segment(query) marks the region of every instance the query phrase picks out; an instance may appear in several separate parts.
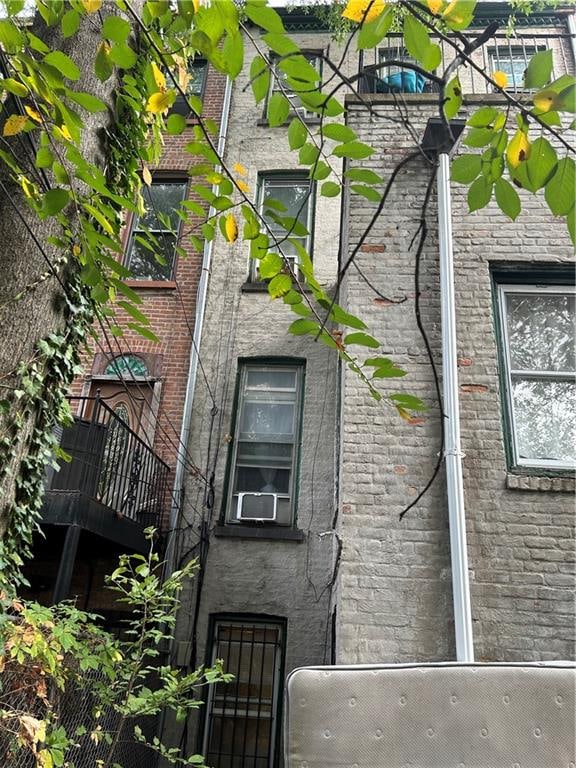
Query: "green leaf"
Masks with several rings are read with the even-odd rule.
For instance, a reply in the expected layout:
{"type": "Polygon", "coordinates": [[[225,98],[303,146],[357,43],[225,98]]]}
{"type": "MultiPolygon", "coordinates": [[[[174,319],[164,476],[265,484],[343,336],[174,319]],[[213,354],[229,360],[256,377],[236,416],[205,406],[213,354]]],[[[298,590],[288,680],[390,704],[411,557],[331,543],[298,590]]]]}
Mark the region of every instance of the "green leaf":
{"type": "Polygon", "coordinates": [[[306,127],[299,118],[295,117],[291,122],[288,129],[288,138],[290,149],[293,150],[301,148],[305,144],[308,135],[306,127]]]}
{"type": "Polygon", "coordinates": [[[285,123],[291,111],[291,105],[287,98],[281,93],[276,92],[270,98],[267,107],[267,118],[270,127],[277,127],[285,123]]]}
{"type": "Polygon", "coordinates": [[[38,168],[50,168],[54,162],[54,157],[51,151],[48,147],[41,147],[36,154],[36,158],[35,163],[38,168]]]}
{"type": "Polygon", "coordinates": [[[323,160],[319,160],[315,167],[310,168],[311,178],[316,181],[320,181],[328,177],[332,171],[329,165],[327,165],[323,160]]]}
{"type": "Polygon", "coordinates": [[[233,34],[228,33],[225,40],[223,48],[223,52],[227,67],[227,73],[233,80],[239,75],[242,69],[244,60],[244,46],[242,34],[238,31],[233,34]]]}
{"type": "MultiPolygon", "coordinates": [[[[359,330],[364,330],[367,326],[361,319],[347,312],[337,304],[334,304],[330,311],[330,317],[336,322],[341,325],[344,325],[359,330]]],[[[319,300],[320,305],[327,309],[330,307],[330,302],[323,300],[319,300]]]]}
{"type": "Polygon", "coordinates": [[[24,39],[22,34],[13,22],[7,19],[0,19],[0,47],[4,48],[7,53],[13,54],[18,52],[24,44],[24,39]]]}
{"type": "Polygon", "coordinates": [[[18,81],[11,78],[7,78],[5,79],[0,79],[0,89],[4,88],[3,89],[17,96],[22,97],[26,97],[29,92],[27,87],[18,81]]]}
{"type": "Polygon", "coordinates": [[[95,59],[95,73],[97,78],[102,82],[104,82],[110,78],[114,70],[113,64],[110,55],[110,47],[104,40],[98,48],[95,59]]]}
{"type": "Polygon", "coordinates": [[[439,45],[434,43],[431,43],[426,51],[422,60],[422,64],[425,69],[430,72],[434,72],[440,65],[442,61],[442,51],[439,45]]]}
{"type": "Polygon", "coordinates": [[[392,8],[389,6],[373,20],[367,23],[362,24],[359,33],[357,47],[360,50],[376,47],[388,33],[394,20],[394,13],[392,8]]]}
{"type": "Polygon", "coordinates": [[[576,165],[574,160],[570,157],[566,157],[558,162],[555,173],[547,183],[545,189],[545,198],[551,212],[557,216],[563,216],[569,213],[574,203],[574,193],[576,189],[576,165]]]}
{"type": "Polygon", "coordinates": [[[462,102],[462,90],[460,81],[458,76],[455,76],[447,85],[445,91],[445,96],[446,100],[443,107],[445,116],[449,120],[455,117],[461,108],[462,102]]]}
{"type": "Polygon", "coordinates": [[[467,200],[468,199],[469,212],[481,209],[489,203],[492,195],[492,183],[483,176],[479,176],[472,184],[468,192],[467,200]]]}
{"type": "Polygon", "coordinates": [[[418,398],[414,396],[401,393],[396,393],[389,396],[389,399],[398,405],[409,410],[418,411],[422,411],[427,410],[427,406],[418,398]]]}
{"type": "Polygon", "coordinates": [[[372,187],[363,185],[351,185],[351,189],[354,193],[362,196],[366,199],[372,202],[380,202],[383,196],[376,190],[372,187]]]}
{"type": "Polygon", "coordinates": [[[352,168],[344,173],[344,177],[349,179],[352,181],[356,181],[368,184],[381,184],[383,181],[382,177],[377,174],[373,171],[367,169],[357,168],[352,168]]]}
{"type": "Polygon", "coordinates": [[[292,287],[292,280],[290,276],[286,274],[278,274],[272,278],[268,285],[268,293],[273,298],[278,298],[288,293],[292,287]]]}
{"type": "Polygon", "coordinates": [[[549,82],[552,73],[553,65],[553,59],[552,50],[538,52],[531,58],[524,76],[524,87],[528,89],[537,88],[541,88],[549,82]]]}
{"type": "Polygon", "coordinates": [[[332,154],[338,157],[344,157],[352,159],[363,159],[368,157],[373,154],[375,150],[370,146],[358,141],[352,141],[336,146],[333,151],[332,154]]]}
{"type": "Polygon", "coordinates": [[[67,11],[62,18],[61,23],[62,34],[64,38],[70,37],[76,33],[79,27],[80,21],[80,15],[76,10],[72,9],[67,11]]]}
{"type": "Polygon", "coordinates": [[[328,123],[323,125],[321,131],[324,137],[340,142],[348,142],[358,139],[355,131],[346,125],[339,123],[328,123]]]}
{"type": "MultiPolygon", "coordinates": [[[[551,178],[557,166],[557,157],[556,152],[549,142],[543,138],[538,138],[532,143],[529,156],[525,164],[526,176],[529,183],[526,188],[533,192],[544,186],[551,178]]],[[[521,183],[523,180],[522,175],[520,177],[521,183]]]]}
{"type": "Polygon", "coordinates": [[[62,75],[68,79],[75,81],[80,78],[80,70],[73,60],[61,51],[52,51],[45,56],[43,61],[58,70],[62,75]]]}
{"type": "Polygon", "coordinates": [[[471,115],[466,124],[472,127],[485,128],[493,124],[495,119],[501,112],[494,107],[486,106],[479,109],[471,115]]]}
{"type": "Polygon", "coordinates": [[[321,189],[321,195],[327,197],[337,197],[340,193],[341,189],[340,185],[336,183],[331,181],[327,181],[322,184],[321,189]]]}
{"type": "Polygon", "coordinates": [[[136,323],[129,322],[126,326],[135,332],[139,335],[148,340],[157,343],[161,342],[156,334],[148,328],[136,323]]]}
{"type": "Polygon", "coordinates": [[[519,196],[513,186],[506,180],[502,178],[497,178],[494,188],[496,201],[502,212],[514,221],[521,211],[521,205],[519,196]]]}
{"type": "Polygon", "coordinates": [[[471,128],[467,133],[462,143],[470,147],[482,147],[488,145],[493,139],[495,134],[493,130],[489,128],[471,128]]]}
{"type": "Polygon", "coordinates": [[[169,115],[166,125],[166,130],[169,135],[179,135],[185,130],[186,126],[186,121],[185,116],[175,113],[169,115]]]}
{"type": "Polygon", "coordinates": [[[252,61],[250,68],[250,77],[252,89],[256,103],[262,101],[268,94],[270,86],[270,70],[266,61],[261,56],[257,55],[252,61]]]}
{"type": "Polygon", "coordinates": [[[260,276],[264,279],[268,279],[273,277],[282,271],[284,264],[283,260],[280,255],[273,253],[268,253],[259,263],[258,268],[260,276]]]}
{"type": "Polygon", "coordinates": [[[69,192],[66,189],[56,188],[50,190],[43,195],[42,210],[44,214],[50,216],[55,215],[61,211],[68,203],[70,198],[69,192]]]}
{"type": "Polygon", "coordinates": [[[131,303],[126,301],[121,300],[117,302],[120,307],[135,320],[139,323],[143,325],[149,325],[151,320],[131,303]]]}
{"type": "Polygon", "coordinates": [[[284,56],[291,53],[299,53],[300,49],[289,36],[285,34],[267,33],[262,38],[271,50],[280,56],[284,56]]]}
{"type": "Polygon", "coordinates": [[[430,46],[430,38],[427,30],[422,23],[409,13],[404,17],[404,42],[409,54],[417,61],[423,63],[430,46]]]}
{"type": "Polygon", "coordinates": [[[127,43],[118,43],[113,45],[110,51],[110,59],[119,67],[123,69],[131,69],[137,62],[138,58],[136,53],[127,43]]]}
{"type": "Polygon", "coordinates": [[[250,20],[268,32],[279,34],[284,33],[285,29],[281,18],[277,12],[272,8],[255,3],[249,0],[243,9],[250,20]]]}
{"type": "Polygon", "coordinates": [[[116,43],[125,43],[131,31],[131,24],[126,20],[117,16],[106,16],[103,23],[102,32],[103,37],[116,43]]]}
{"type": "Polygon", "coordinates": [[[314,321],[303,319],[298,319],[293,322],[289,327],[289,332],[294,335],[305,335],[311,333],[317,333],[320,327],[316,321],[314,321]]]}
{"type": "Polygon", "coordinates": [[[369,335],[364,333],[353,333],[345,336],[344,342],[347,346],[353,344],[364,346],[371,348],[376,348],[380,347],[380,343],[376,339],[369,335]]]}
{"type": "Polygon", "coordinates": [[[105,103],[98,98],[89,93],[81,92],[69,91],[68,96],[71,100],[78,104],[90,113],[105,112],[108,108],[105,103]]]}
{"type": "Polygon", "coordinates": [[[301,90],[301,86],[304,84],[307,90],[313,84],[320,80],[320,73],[302,54],[287,57],[278,62],[278,68],[290,78],[292,78],[296,81],[294,85],[299,84],[300,87],[295,88],[296,91],[301,90]]]}
{"type": "Polygon", "coordinates": [[[299,164],[304,165],[313,165],[317,161],[319,154],[319,148],[312,144],[306,144],[299,150],[299,164]]]}
{"type": "Polygon", "coordinates": [[[467,28],[471,23],[473,19],[477,0],[459,0],[450,4],[442,15],[442,18],[449,28],[455,31],[461,31],[467,28]]]}
{"type": "Polygon", "coordinates": [[[576,204],[572,209],[567,218],[567,225],[570,236],[574,247],[576,248],[576,204]]]}
{"type": "Polygon", "coordinates": [[[480,174],[482,162],[479,155],[471,154],[464,154],[454,159],[451,168],[451,177],[453,181],[463,184],[469,184],[480,174]]]}
{"type": "Polygon", "coordinates": [[[393,361],[385,357],[366,359],[363,366],[373,367],[375,369],[372,375],[374,379],[385,378],[402,377],[408,374],[407,372],[395,365],[393,361]]]}

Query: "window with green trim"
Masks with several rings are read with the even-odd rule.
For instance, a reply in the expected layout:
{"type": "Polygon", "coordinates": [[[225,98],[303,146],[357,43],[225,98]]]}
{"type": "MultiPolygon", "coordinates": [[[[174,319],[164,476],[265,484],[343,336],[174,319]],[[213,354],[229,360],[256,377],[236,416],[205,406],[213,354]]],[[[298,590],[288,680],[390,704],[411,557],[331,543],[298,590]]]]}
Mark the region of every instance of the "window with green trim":
{"type": "Polygon", "coordinates": [[[227,522],[237,524],[253,524],[292,525],[294,520],[301,410],[303,371],[303,365],[273,365],[245,363],[241,365],[235,432],[232,453],[230,488],[227,509],[227,522]]]}
{"type": "MultiPolygon", "coordinates": [[[[311,256],[314,202],[313,197],[314,188],[313,183],[306,174],[295,172],[272,172],[259,175],[258,194],[258,205],[269,231],[279,244],[270,243],[269,252],[281,253],[289,262],[297,273],[299,259],[298,244],[311,256]],[[290,224],[286,220],[295,220],[299,225],[290,233],[290,224]]],[[[258,280],[257,264],[251,259],[251,280],[258,280]]]]}
{"type": "Polygon", "coordinates": [[[131,271],[134,279],[145,280],[164,281],[173,279],[176,256],[176,251],[180,221],[178,213],[180,205],[186,194],[187,182],[181,179],[155,179],[150,187],[144,186],[143,193],[146,212],[143,216],[134,216],[124,262],[131,271]]]}
{"type": "Polygon", "coordinates": [[[520,467],[554,469],[573,468],[576,463],[576,401],[575,292],[573,286],[557,285],[500,284],[498,289],[505,395],[513,465],[520,467]]]}

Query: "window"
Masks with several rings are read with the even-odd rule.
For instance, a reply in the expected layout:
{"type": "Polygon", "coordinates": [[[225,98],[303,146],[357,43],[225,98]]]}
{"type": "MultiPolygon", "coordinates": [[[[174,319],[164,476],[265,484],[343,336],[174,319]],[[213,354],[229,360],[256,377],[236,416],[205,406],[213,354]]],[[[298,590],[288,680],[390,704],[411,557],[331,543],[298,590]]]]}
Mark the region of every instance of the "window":
{"type": "Polygon", "coordinates": [[[575,295],[573,287],[560,286],[500,285],[499,300],[503,340],[507,403],[514,465],[523,467],[568,468],[574,466],[576,458],[576,367],[574,337],[575,319],[575,295]]]}
{"type": "Polygon", "coordinates": [[[508,81],[508,90],[520,91],[524,90],[524,74],[533,55],[540,50],[545,50],[542,48],[506,45],[502,45],[489,50],[490,64],[490,69],[492,74],[497,71],[503,72],[507,75],[508,81]]]}
{"type": "Polygon", "coordinates": [[[149,376],[149,371],[144,361],[140,358],[134,355],[123,355],[116,358],[108,364],[104,371],[104,375],[110,375],[115,376],[121,379],[125,378],[130,379],[134,377],[145,377],[149,376]]]}
{"type": "MultiPolygon", "coordinates": [[[[296,85],[297,81],[293,79],[291,81],[289,75],[281,70],[276,62],[273,62],[273,70],[270,82],[270,96],[277,92],[279,92],[286,96],[291,105],[293,114],[299,114],[304,120],[315,119],[319,117],[316,113],[309,111],[304,107],[298,94],[296,85]]],[[[319,74],[321,71],[321,60],[318,55],[318,52],[309,52],[303,51],[302,55],[314,68],[319,74]]],[[[306,91],[311,89],[313,85],[306,82],[302,82],[301,91],[306,91]]]]}
{"type": "MultiPolygon", "coordinates": [[[[202,99],[206,78],[208,65],[205,59],[198,58],[188,63],[188,73],[190,76],[186,89],[187,97],[194,96],[202,99]]],[[[182,95],[178,92],[171,111],[189,118],[191,111],[187,102],[182,95]]]]}
{"type": "Polygon", "coordinates": [[[206,763],[214,768],[270,768],[274,763],[274,754],[277,731],[278,709],[285,642],[284,622],[263,620],[216,620],[213,626],[214,637],[211,661],[223,658],[225,671],[234,674],[234,679],[229,683],[219,683],[211,687],[208,698],[203,750],[206,763]]]}
{"type": "Polygon", "coordinates": [[[297,467],[303,367],[299,365],[268,365],[243,364],[240,370],[239,394],[232,460],[232,474],[228,507],[228,523],[265,523],[289,525],[293,522],[295,502],[295,473],[297,467]]]}
{"type": "Polygon", "coordinates": [[[133,279],[163,281],[172,279],[180,219],[177,212],[186,193],[186,182],[179,180],[155,180],[150,187],[144,187],[144,199],[147,211],[144,216],[134,217],[124,264],[131,270],[133,279]]]}
{"type": "MultiPolygon", "coordinates": [[[[298,262],[298,252],[294,243],[288,240],[297,241],[310,255],[313,208],[313,190],[312,183],[306,174],[293,173],[279,174],[261,175],[259,182],[259,208],[271,232],[278,241],[284,241],[277,247],[272,243],[269,249],[272,252],[279,252],[290,261],[293,267],[297,272],[298,262]],[[283,227],[281,219],[295,219],[304,226],[308,234],[298,236],[294,233],[288,235],[289,227],[283,227]]],[[[256,273],[256,265],[252,263],[252,279],[257,279],[256,273]]]]}
{"type": "MultiPolygon", "coordinates": [[[[427,90],[432,90],[432,84],[421,74],[409,69],[394,64],[379,70],[375,78],[375,93],[421,93],[427,90]]],[[[409,55],[407,50],[403,46],[390,44],[386,48],[380,49],[379,54],[380,64],[393,60],[413,64],[418,64],[414,58],[409,55]]]]}

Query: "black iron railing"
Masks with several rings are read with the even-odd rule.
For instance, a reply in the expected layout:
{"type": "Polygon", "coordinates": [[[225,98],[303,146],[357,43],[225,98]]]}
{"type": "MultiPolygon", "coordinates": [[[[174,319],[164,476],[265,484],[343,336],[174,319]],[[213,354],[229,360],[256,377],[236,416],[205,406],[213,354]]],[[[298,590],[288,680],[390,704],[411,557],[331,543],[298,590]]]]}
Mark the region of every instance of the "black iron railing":
{"type": "Polygon", "coordinates": [[[59,471],[50,473],[47,479],[47,490],[73,490],[80,491],[123,516],[145,526],[160,525],[168,498],[168,465],[156,455],[150,446],[132,430],[126,421],[100,398],[88,398],[72,397],[71,402],[72,410],[81,414],[74,417],[73,423],[61,429],[60,446],[71,458],[70,462],[61,461],[59,471]]]}
{"type": "MultiPolygon", "coordinates": [[[[503,33],[497,33],[470,56],[475,64],[489,75],[496,71],[504,71],[508,77],[508,91],[519,93],[523,92],[523,74],[531,58],[536,52],[548,49],[553,51],[553,80],[573,70],[573,65],[569,35],[552,30],[535,33],[520,29],[515,37],[508,37],[503,33]]],[[[408,67],[402,67],[402,62],[416,63],[404,48],[401,36],[389,35],[378,49],[366,53],[361,65],[359,87],[362,93],[427,93],[439,90],[434,82],[420,75],[416,76],[408,67]]],[[[459,69],[463,93],[468,95],[492,93],[494,89],[477,70],[468,65],[459,69]]],[[[454,58],[455,52],[448,42],[433,36],[433,41],[441,46],[444,66],[454,58]]]]}

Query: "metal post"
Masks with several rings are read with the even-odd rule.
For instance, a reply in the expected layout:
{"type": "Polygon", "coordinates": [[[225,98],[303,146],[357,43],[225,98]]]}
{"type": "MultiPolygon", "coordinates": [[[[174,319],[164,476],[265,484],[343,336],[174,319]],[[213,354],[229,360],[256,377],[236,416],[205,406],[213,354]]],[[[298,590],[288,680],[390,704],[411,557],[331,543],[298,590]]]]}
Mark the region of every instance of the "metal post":
{"type": "Polygon", "coordinates": [[[458,380],[452,237],[450,185],[450,163],[448,154],[441,152],[438,156],[439,163],[437,187],[438,195],[438,219],[439,237],[442,345],[445,452],[451,555],[453,597],[457,661],[474,662],[471,610],[462,471],[462,455],[460,438],[458,380]]]}
{"type": "Polygon", "coordinates": [[[81,530],[79,526],[75,525],[71,525],[67,529],[57,575],[52,598],[52,603],[55,604],[67,598],[69,594],[77,553],[81,530]]]}

